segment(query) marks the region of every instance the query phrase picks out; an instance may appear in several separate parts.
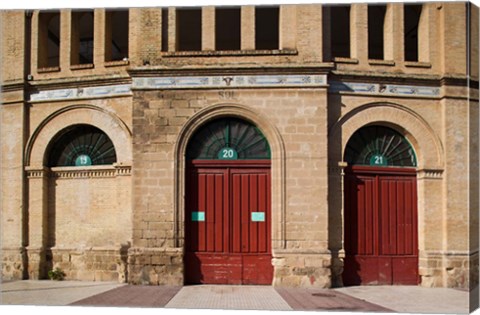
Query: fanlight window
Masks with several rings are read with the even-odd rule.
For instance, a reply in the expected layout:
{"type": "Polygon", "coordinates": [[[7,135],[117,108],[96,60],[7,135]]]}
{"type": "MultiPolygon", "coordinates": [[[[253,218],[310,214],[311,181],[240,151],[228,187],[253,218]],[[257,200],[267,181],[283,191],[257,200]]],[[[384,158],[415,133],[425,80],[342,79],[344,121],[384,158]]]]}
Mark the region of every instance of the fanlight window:
{"type": "Polygon", "coordinates": [[[67,129],[63,132],[54,140],[53,145],[50,151],[49,162],[49,167],[60,166],[79,166],[102,165],[112,164],[116,162],[116,152],[112,142],[104,132],[95,127],[87,125],[78,125],[67,129]]]}
{"type": "Polygon", "coordinates": [[[235,160],[240,159],[244,160],[251,159],[270,159],[270,148],[267,140],[260,130],[252,124],[242,120],[234,118],[216,120],[205,125],[199,129],[190,141],[187,150],[187,159],[191,160],[195,159],[208,160],[235,160]]]}
{"type": "Polygon", "coordinates": [[[405,167],[417,167],[415,152],[409,142],[399,133],[391,128],[380,126],[368,126],[362,128],[355,132],[348,142],[345,153],[345,161],[350,165],[388,166],[405,167]]]}

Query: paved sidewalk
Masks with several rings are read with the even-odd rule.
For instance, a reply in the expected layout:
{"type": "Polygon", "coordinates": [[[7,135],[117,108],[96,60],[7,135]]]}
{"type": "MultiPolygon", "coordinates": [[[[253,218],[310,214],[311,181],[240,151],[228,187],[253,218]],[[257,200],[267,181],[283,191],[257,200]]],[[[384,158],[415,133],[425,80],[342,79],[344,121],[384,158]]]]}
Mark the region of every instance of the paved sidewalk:
{"type": "Polygon", "coordinates": [[[166,306],[166,308],[206,309],[253,310],[292,310],[285,300],[277,293],[273,287],[269,286],[255,286],[219,285],[197,285],[193,286],[185,286],[180,291],[166,306]]]}
{"type": "Polygon", "coordinates": [[[68,305],[76,301],[114,289],[126,285],[117,283],[103,282],[71,281],[52,281],[46,280],[42,281],[26,280],[21,281],[14,281],[1,283],[0,305],[25,305],[48,306],[59,306],[68,305]]]}
{"type": "Polygon", "coordinates": [[[470,296],[478,298],[478,290],[472,292],[472,294],[466,291],[448,288],[428,288],[417,286],[356,286],[354,287],[348,287],[332,289],[336,292],[341,292],[356,298],[367,300],[372,303],[382,306],[397,312],[406,313],[428,313],[451,314],[464,314],[469,313],[469,308],[470,296]]]}
{"type": "Polygon", "coordinates": [[[277,288],[269,286],[247,286],[201,285],[179,287],[167,286],[136,286],[116,283],[69,281],[36,281],[27,280],[2,283],[0,301],[1,305],[80,306],[138,307],[151,308],[182,309],[270,310],[276,311],[285,310],[304,311],[383,312],[400,312],[404,313],[463,314],[469,313],[469,296],[478,297],[478,290],[471,293],[459,290],[442,288],[426,288],[414,286],[368,286],[327,289],[277,288]]]}

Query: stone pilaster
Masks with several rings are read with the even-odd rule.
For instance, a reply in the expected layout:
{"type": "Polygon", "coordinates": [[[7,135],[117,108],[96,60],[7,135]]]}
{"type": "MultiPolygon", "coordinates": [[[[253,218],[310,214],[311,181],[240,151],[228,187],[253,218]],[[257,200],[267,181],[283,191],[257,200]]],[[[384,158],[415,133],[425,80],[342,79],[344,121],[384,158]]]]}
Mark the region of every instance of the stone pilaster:
{"type": "Polygon", "coordinates": [[[27,167],[28,189],[29,194],[28,217],[28,229],[29,241],[27,249],[28,263],[28,273],[30,279],[42,279],[46,277],[46,260],[47,262],[46,252],[48,224],[48,170],[45,168],[35,168],[27,167]]]}

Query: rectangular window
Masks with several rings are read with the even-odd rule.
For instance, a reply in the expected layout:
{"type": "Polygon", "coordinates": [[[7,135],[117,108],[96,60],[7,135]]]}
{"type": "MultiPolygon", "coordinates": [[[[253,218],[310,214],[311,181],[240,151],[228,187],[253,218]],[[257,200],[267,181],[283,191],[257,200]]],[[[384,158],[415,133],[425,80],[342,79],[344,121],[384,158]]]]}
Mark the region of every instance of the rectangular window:
{"type": "Polygon", "coordinates": [[[60,11],[41,11],[39,14],[38,37],[38,68],[59,67],[60,38],[60,11]]]}
{"type": "Polygon", "coordinates": [[[240,8],[236,7],[231,7],[227,8],[215,8],[215,50],[241,50],[241,19],[240,8]]]}
{"type": "Polygon", "coordinates": [[[94,43],[93,39],[94,35],[94,10],[84,10],[80,11],[72,11],[71,48],[71,65],[93,64],[93,57],[94,43]]]}
{"type": "Polygon", "coordinates": [[[166,52],[168,51],[168,47],[169,35],[168,37],[169,29],[168,27],[169,23],[169,16],[168,12],[169,12],[168,8],[163,8],[162,11],[162,18],[161,29],[162,27],[161,33],[162,31],[161,45],[162,45],[161,50],[162,52],[166,52]]]}
{"type": "Polygon", "coordinates": [[[368,58],[373,59],[384,60],[384,25],[386,10],[386,5],[368,5],[368,58]]]}
{"type": "Polygon", "coordinates": [[[202,12],[200,8],[180,8],[176,10],[177,36],[177,51],[200,51],[202,48],[202,12]]]}
{"type": "Polygon", "coordinates": [[[274,7],[255,7],[255,49],[260,50],[274,50],[279,49],[279,7],[278,6],[274,7]]]}
{"type": "Polygon", "coordinates": [[[404,4],[404,41],[405,61],[419,61],[418,42],[419,26],[420,18],[422,11],[422,5],[416,4],[404,4]]]}
{"type": "Polygon", "coordinates": [[[129,14],[128,10],[106,10],[105,54],[105,61],[114,61],[123,60],[128,58],[129,30],[129,14]]]}
{"type": "Polygon", "coordinates": [[[350,6],[332,6],[330,9],[331,14],[330,18],[331,26],[331,41],[332,57],[337,57],[350,58],[350,6]]]}

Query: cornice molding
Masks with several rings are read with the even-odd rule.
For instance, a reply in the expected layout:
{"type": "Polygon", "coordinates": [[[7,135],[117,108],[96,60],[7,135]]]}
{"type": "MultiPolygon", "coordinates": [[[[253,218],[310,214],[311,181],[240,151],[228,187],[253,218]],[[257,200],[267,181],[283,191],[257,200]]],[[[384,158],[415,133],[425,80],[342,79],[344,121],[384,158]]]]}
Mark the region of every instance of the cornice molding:
{"type": "Polygon", "coordinates": [[[217,65],[185,65],[181,67],[177,65],[167,66],[144,66],[127,69],[132,78],[139,77],[157,77],[180,76],[226,76],[234,74],[239,76],[244,75],[300,75],[304,74],[317,75],[327,75],[333,68],[333,63],[327,62],[325,63],[305,63],[300,65],[296,64],[287,64],[283,63],[273,64],[262,64],[256,63],[237,65],[233,64],[226,67],[220,67],[217,65]]]}
{"type": "Polygon", "coordinates": [[[84,87],[116,85],[131,84],[131,77],[127,74],[122,75],[106,75],[90,76],[66,77],[62,78],[40,79],[29,81],[28,82],[29,89],[34,91],[57,89],[62,89],[84,87]]]}

